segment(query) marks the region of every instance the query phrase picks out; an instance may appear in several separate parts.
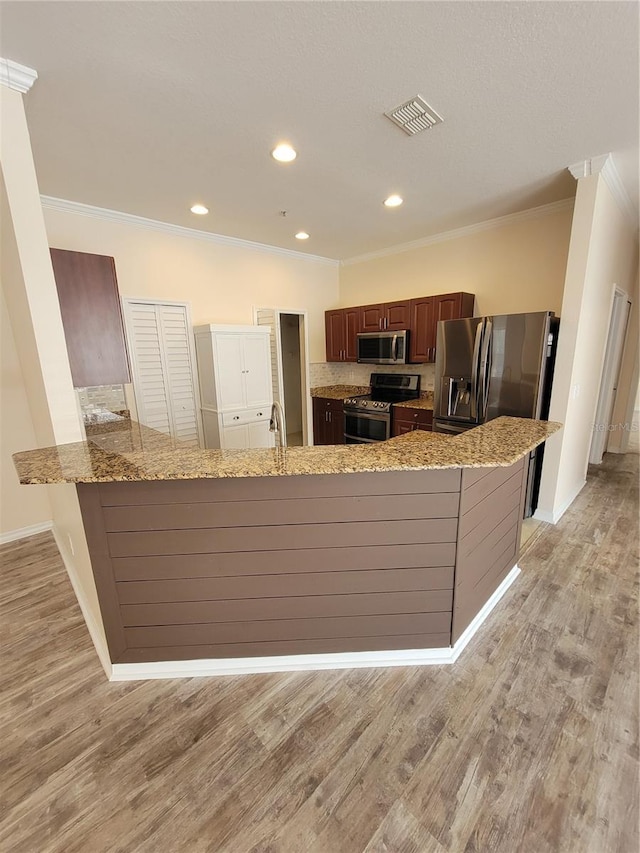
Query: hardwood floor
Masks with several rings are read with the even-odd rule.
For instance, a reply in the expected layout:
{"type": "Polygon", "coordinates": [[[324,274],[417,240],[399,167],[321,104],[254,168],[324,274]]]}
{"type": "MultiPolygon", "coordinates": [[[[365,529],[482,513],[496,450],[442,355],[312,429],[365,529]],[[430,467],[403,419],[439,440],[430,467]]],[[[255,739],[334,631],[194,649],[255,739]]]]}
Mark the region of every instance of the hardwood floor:
{"type": "Polygon", "coordinates": [[[364,670],[108,684],[100,667],[51,536],[45,534],[1,547],[3,581],[0,596],[2,655],[2,783],[0,850],[15,853],[205,853],[546,853],[635,853],[638,849],[638,455],[607,456],[560,525],[540,527],[526,544],[521,576],[454,666],[364,670]]]}

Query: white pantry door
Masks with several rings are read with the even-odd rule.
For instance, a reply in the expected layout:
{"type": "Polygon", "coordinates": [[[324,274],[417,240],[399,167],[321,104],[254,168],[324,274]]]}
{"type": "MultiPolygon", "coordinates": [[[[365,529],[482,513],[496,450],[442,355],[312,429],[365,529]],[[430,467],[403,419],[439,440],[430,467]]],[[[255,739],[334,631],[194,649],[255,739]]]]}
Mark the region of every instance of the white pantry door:
{"type": "Polygon", "coordinates": [[[188,304],[124,299],[124,311],[139,421],[145,425],[170,435],[179,440],[196,445],[200,444],[199,406],[196,395],[195,364],[188,304]]]}

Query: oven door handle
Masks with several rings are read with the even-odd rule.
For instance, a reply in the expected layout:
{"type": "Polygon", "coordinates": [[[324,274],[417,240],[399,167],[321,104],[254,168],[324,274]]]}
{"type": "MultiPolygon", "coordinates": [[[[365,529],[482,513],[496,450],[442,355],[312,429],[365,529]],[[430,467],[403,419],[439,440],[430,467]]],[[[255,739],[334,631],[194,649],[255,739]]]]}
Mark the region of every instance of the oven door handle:
{"type": "Polygon", "coordinates": [[[357,443],[380,443],[380,440],[376,439],[369,439],[351,435],[347,433],[344,434],[345,439],[351,439],[357,443]]]}
{"type": "Polygon", "coordinates": [[[351,417],[355,417],[359,419],[373,420],[380,421],[384,421],[388,420],[390,416],[387,414],[373,414],[350,411],[351,410],[344,410],[345,416],[351,417]]]}

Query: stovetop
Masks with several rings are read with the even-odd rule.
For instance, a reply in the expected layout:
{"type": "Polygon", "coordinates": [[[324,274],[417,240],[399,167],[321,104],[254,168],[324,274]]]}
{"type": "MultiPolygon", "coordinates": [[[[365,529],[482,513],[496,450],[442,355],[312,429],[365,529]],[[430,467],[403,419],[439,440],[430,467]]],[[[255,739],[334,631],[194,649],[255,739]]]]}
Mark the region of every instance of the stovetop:
{"type": "Polygon", "coordinates": [[[344,404],[345,408],[358,411],[369,411],[377,413],[390,413],[392,404],[420,397],[420,375],[389,373],[391,374],[373,373],[370,378],[372,393],[368,395],[360,395],[345,399],[344,404]]]}

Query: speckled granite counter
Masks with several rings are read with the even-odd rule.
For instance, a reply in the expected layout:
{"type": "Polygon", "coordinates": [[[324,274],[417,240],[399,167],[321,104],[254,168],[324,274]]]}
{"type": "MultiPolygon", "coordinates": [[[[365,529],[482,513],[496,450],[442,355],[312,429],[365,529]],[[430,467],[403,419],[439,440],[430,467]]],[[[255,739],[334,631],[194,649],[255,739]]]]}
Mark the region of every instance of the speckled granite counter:
{"type": "Polygon", "coordinates": [[[419,398],[398,403],[394,403],[394,408],[404,408],[426,410],[433,410],[434,405],[433,394],[429,392],[422,394],[419,398]]]}
{"type": "Polygon", "coordinates": [[[344,385],[335,385],[331,386],[319,386],[311,389],[311,397],[340,400],[359,395],[369,394],[370,390],[370,386],[344,385]]]}
{"type": "Polygon", "coordinates": [[[458,436],[451,437],[424,431],[417,431],[377,444],[304,447],[256,450],[204,450],[186,445],[130,420],[129,428],[88,437],[88,441],[17,453],[13,457],[22,484],[97,483],[128,481],[268,477],[460,468],[509,467],[560,428],[558,423],[503,417],[458,436]]]}

